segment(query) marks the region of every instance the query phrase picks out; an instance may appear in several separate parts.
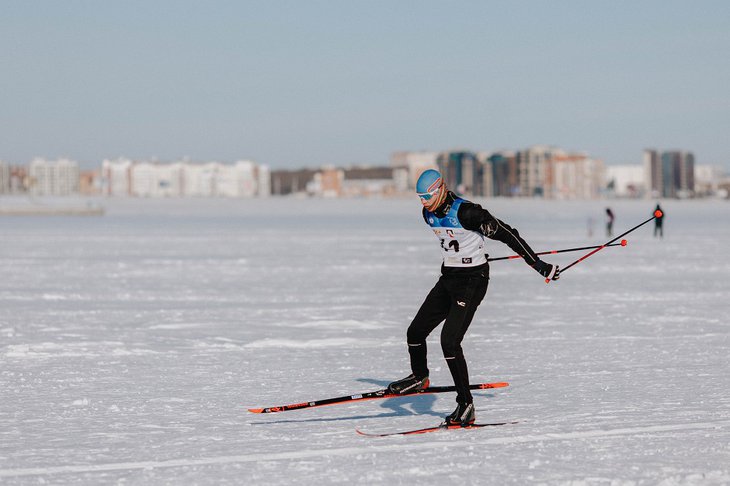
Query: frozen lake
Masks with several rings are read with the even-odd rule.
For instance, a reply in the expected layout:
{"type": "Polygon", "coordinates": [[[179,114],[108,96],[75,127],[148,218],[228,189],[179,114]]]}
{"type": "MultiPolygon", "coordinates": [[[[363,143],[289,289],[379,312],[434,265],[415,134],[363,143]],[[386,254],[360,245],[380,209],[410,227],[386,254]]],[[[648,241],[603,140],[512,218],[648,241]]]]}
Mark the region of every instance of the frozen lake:
{"type": "MultiPolygon", "coordinates": [[[[730,258],[730,206],[727,201],[666,201],[665,239],[654,239],[650,223],[628,236],[627,248],[607,248],[568,271],[559,281],[546,285],[539,275],[519,260],[492,263],[490,287],[463,345],[473,381],[509,381],[510,387],[474,394],[478,422],[519,421],[509,426],[377,439],[357,436],[354,428],[383,433],[435,425],[454,408],[453,394],[367,402],[266,415],[249,414],[245,408],[278,405],[378,389],[409,372],[404,331],[438,276],[440,257],[437,241],[421,219],[419,202],[410,200],[108,200],[106,217],[0,217],[0,484],[316,484],[343,483],[644,485],[730,484],[730,258]]],[[[616,214],[615,235],[651,217],[654,201],[562,202],[497,200],[482,202],[498,217],[517,228],[536,251],[604,243],[603,212],[608,203],[616,214]],[[596,220],[594,237],[587,236],[587,218],[596,220]]],[[[429,340],[431,379],[436,386],[452,384],[441,354],[436,331],[429,340]]],[[[489,256],[510,255],[507,246],[489,241],[489,256]]],[[[578,258],[580,252],[545,258],[562,266],[578,258]]]]}

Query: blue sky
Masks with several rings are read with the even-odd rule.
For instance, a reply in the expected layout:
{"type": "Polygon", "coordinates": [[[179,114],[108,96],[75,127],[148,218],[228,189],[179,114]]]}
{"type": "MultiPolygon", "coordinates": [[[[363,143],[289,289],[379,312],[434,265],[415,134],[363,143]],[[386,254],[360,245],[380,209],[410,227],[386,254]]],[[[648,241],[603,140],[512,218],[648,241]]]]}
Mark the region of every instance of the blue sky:
{"type": "Polygon", "coordinates": [[[0,5],[0,160],[21,164],[36,156],[73,158],[91,167],[107,157],[217,159],[225,162],[247,157],[275,168],[387,163],[392,151],[464,148],[474,150],[513,149],[541,143],[587,152],[611,164],[640,162],[642,148],[693,150],[699,164],[730,165],[730,2],[628,1],[493,2],[489,1],[266,1],[256,2],[124,1],[2,1],[0,5]]]}

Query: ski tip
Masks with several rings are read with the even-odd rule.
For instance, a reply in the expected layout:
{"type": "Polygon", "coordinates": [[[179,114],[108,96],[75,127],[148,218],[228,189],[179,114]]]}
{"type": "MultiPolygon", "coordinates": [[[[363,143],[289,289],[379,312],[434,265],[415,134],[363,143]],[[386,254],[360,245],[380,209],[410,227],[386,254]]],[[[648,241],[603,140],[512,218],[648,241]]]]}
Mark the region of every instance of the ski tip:
{"type": "Polygon", "coordinates": [[[254,413],[263,413],[264,409],[262,408],[249,408],[248,411],[254,413]]]}
{"type": "Polygon", "coordinates": [[[391,435],[404,435],[400,433],[394,433],[390,434],[386,433],[387,434],[370,433],[362,431],[356,428],[355,430],[358,435],[366,437],[387,437],[391,435]]]}
{"type": "Polygon", "coordinates": [[[621,242],[621,246],[625,247],[627,244],[628,243],[626,239],[622,239],[621,242]]]}
{"type": "Polygon", "coordinates": [[[509,386],[509,382],[499,382],[495,383],[488,383],[482,384],[480,385],[480,389],[500,388],[509,386]]]}

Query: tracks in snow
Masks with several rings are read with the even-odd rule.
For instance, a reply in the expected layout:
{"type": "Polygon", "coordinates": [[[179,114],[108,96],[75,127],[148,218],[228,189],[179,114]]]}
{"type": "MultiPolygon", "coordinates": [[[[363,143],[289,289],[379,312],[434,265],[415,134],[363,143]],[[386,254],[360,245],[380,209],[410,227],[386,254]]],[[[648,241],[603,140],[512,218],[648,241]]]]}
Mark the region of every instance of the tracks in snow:
{"type": "MultiPolygon", "coordinates": [[[[401,438],[397,443],[384,442],[374,445],[370,442],[366,446],[325,449],[225,456],[197,459],[179,459],[163,461],[149,461],[43,467],[0,470],[0,478],[63,474],[105,472],[112,471],[216,465],[251,462],[288,460],[327,456],[345,456],[366,453],[376,453],[403,450],[433,449],[433,441],[404,443],[401,438]]],[[[572,432],[496,437],[473,441],[459,441],[439,442],[440,447],[460,447],[466,445],[496,445],[598,438],[653,433],[664,433],[678,431],[717,429],[730,427],[730,419],[720,421],[642,426],[611,429],[600,429],[572,432]]]]}

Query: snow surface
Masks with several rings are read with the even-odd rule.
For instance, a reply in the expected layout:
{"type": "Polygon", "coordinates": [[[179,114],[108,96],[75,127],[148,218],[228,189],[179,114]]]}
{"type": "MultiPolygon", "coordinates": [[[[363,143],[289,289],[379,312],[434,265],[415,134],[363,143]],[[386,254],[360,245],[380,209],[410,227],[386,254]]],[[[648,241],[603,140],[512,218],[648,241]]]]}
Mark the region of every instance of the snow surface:
{"type": "MultiPolygon", "coordinates": [[[[629,235],[627,248],[607,248],[566,272],[560,281],[546,285],[539,275],[520,261],[494,262],[489,290],[464,343],[473,381],[510,381],[510,387],[475,394],[479,422],[519,421],[511,426],[375,439],[357,436],[356,427],[375,433],[436,425],[455,405],[450,394],[367,402],[266,415],[249,414],[245,408],[272,406],[377,389],[409,372],[404,332],[438,274],[440,256],[435,238],[423,223],[417,200],[103,200],[106,217],[0,217],[0,484],[316,484],[343,483],[644,485],[730,484],[730,258],[730,213],[727,201],[666,201],[665,240],[653,239],[650,224],[629,235]]],[[[561,202],[494,200],[483,202],[496,215],[517,228],[536,250],[602,243],[603,202],[561,202]],[[589,216],[598,221],[593,238],[586,237],[589,216]]],[[[616,235],[651,216],[653,201],[609,201],[616,215],[616,235]]],[[[435,332],[429,340],[432,383],[451,384],[435,332]]],[[[571,253],[546,259],[566,266],[583,253],[571,253]]],[[[504,244],[489,242],[492,257],[511,254],[504,244]]]]}

